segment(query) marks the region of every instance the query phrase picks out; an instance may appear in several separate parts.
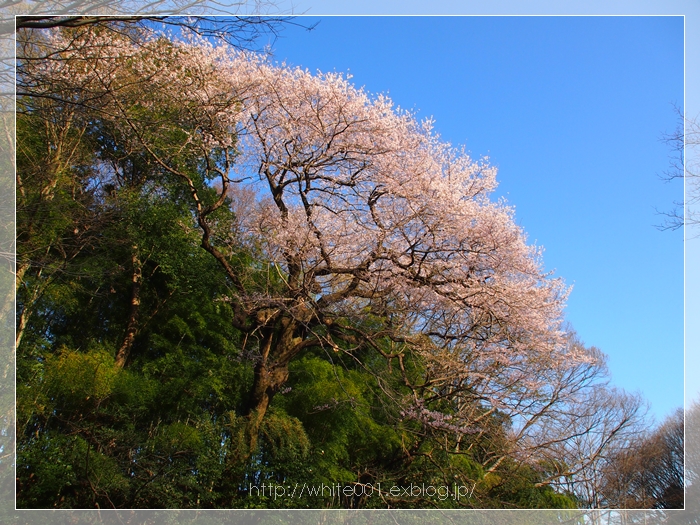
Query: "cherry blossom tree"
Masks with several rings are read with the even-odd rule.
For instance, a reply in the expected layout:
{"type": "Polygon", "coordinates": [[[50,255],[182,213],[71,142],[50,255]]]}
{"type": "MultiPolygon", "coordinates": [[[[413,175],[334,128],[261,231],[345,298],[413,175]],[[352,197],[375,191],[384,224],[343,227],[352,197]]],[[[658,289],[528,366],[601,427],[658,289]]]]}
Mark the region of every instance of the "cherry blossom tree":
{"type": "MultiPolygon", "coordinates": [[[[402,417],[419,420],[426,428],[462,436],[477,434],[489,414],[500,412],[524,423],[516,443],[535,439],[535,420],[540,421],[595,357],[568,341],[561,314],[569,289],[542,269],[541,250],[529,244],[509,205],[489,198],[496,185],[496,170],[484,159],[476,160],[441,140],[430,122],[396,108],[388,97],[369,95],[340,74],[320,74],[273,64],[261,56],[194,40],[179,43],[139,30],[138,35],[80,28],[47,32],[43,45],[58,51],[45,60],[21,64],[34,96],[51,98],[60,90],[64,102],[76,108],[104,150],[103,176],[122,176],[109,160],[109,145],[118,142],[125,151],[147,155],[155,167],[152,183],[166,191],[186,191],[191,203],[193,223],[171,226],[200,230],[202,247],[218,261],[231,286],[226,300],[232,311],[231,323],[244,335],[244,353],[254,365],[254,378],[245,411],[249,449],[254,452],[261,423],[272,398],[287,382],[290,363],[307,349],[316,346],[358,360],[369,350],[403,376],[403,388],[385,392],[403,409],[402,417]],[[419,370],[405,366],[411,356],[418,356],[423,364],[419,370]],[[221,211],[233,207],[234,225],[222,220],[221,211]],[[242,256],[242,252],[255,254],[252,261],[242,256]]],[[[116,356],[119,366],[128,365],[128,350],[116,356]]]]}

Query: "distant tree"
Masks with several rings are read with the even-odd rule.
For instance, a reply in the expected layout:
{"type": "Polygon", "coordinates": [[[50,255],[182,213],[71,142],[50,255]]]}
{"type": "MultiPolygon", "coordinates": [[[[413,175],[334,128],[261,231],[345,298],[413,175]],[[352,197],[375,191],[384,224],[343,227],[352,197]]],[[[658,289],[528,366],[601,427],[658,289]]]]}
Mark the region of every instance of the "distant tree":
{"type": "MultiPolygon", "coordinates": [[[[668,182],[679,179],[684,181],[684,201],[675,203],[676,208],[669,212],[661,212],[667,218],[660,228],[674,230],[687,226],[693,228],[700,223],[700,213],[696,208],[700,201],[700,124],[696,118],[686,118],[681,110],[677,109],[680,123],[674,132],[663,136],[663,140],[668,144],[672,151],[670,168],[661,177],[668,182]]],[[[688,230],[690,236],[694,236],[692,230],[688,230]]]]}
{"type": "MultiPolygon", "coordinates": [[[[631,395],[609,385],[604,356],[598,349],[589,347],[588,351],[594,361],[575,368],[558,381],[551,381],[555,388],[552,393],[551,403],[535,421],[536,427],[529,430],[538,437],[531,448],[521,447],[538,460],[538,464],[545,474],[542,480],[576,497],[579,508],[605,508],[607,504],[602,495],[605,471],[610,460],[621,450],[626,450],[647,427],[645,405],[639,395],[631,395]]],[[[581,341],[574,337],[571,344],[582,345],[581,341]]]]}
{"type": "Polygon", "coordinates": [[[700,525],[700,404],[696,399],[685,412],[685,434],[687,438],[685,442],[685,481],[685,508],[681,511],[666,511],[667,523],[675,525],[700,525]]]}
{"type": "Polygon", "coordinates": [[[678,409],[664,421],[662,425],[653,432],[632,441],[626,449],[619,450],[614,456],[610,457],[604,471],[604,482],[600,488],[600,494],[607,507],[627,509],[679,509],[684,507],[684,417],[682,409],[678,409]]]}

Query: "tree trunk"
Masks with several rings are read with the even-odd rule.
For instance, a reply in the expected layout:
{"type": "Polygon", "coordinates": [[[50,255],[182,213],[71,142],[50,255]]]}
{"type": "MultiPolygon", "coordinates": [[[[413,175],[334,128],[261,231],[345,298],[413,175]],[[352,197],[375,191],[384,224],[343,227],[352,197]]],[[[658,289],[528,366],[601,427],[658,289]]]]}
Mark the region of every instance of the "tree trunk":
{"type": "MultiPolygon", "coordinates": [[[[37,283],[33,290],[30,298],[24,303],[20,312],[17,322],[15,336],[16,334],[15,349],[19,347],[25,330],[28,319],[32,312],[34,306],[45,289],[50,278],[41,283],[40,279],[44,268],[40,268],[37,274],[37,283]]],[[[29,265],[27,264],[20,267],[17,272],[18,278],[23,280],[29,265]]],[[[21,285],[18,279],[16,289],[18,290],[21,285]]]]}
{"type": "Polygon", "coordinates": [[[290,362],[304,347],[303,341],[306,329],[298,320],[286,317],[276,323],[276,327],[265,330],[262,342],[260,359],[254,369],[254,380],[250,395],[247,415],[247,434],[249,450],[249,455],[254,454],[257,448],[261,424],[273,397],[287,381],[289,375],[288,366],[290,362]]]}
{"type": "Polygon", "coordinates": [[[130,307],[130,312],[125,336],[121,346],[116,354],[115,365],[119,368],[123,368],[130,354],[132,346],[138,330],[138,319],[140,307],[140,300],[142,280],[142,265],[138,255],[138,246],[132,246],[132,291],[130,307]]]}
{"type": "Polygon", "coordinates": [[[249,411],[246,416],[247,420],[247,435],[248,439],[249,455],[254,454],[257,447],[261,424],[274,395],[286,381],[289,375],[287,364],[279,365],[266,363],[264,364],[260,363],[256,366],[252,394],[252,398],[249,411]]]}

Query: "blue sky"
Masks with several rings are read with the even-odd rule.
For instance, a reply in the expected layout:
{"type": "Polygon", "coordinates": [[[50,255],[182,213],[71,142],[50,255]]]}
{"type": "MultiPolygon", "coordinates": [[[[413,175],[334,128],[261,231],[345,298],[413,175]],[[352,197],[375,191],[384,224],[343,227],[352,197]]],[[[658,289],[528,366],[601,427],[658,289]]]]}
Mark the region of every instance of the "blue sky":
{"type": "Polygon", "coordinates": [[[654,227],[663,220],[654,209],[668,210],[682,198],[682,184],[665,184],[658,176],[668,167],[670,150],[659,138],[673,131],[678,122],[673,106],[684,102],[684,21],[682,17],[531,17],[462,16],[454,17],[307,17],[297,20],[315,29],[286,28],[279,39],[271,43],[275,59],[314,70],[352,73],[354,83],[373,93],[387,93],[400,107],[416,111],[419,118],[435,117],[435,128],[447,142],[466,145],[474,157],[488,156],[499,169],[500,186],[495,196],[504,196],[516,210],[516,218],[532,242],[545,247],[544,266],[573,285],[566,316],[587,344],[601,348],[607,355],[614,385],[644,394],[658,420],[683,403],[683,252],[683,231],[663,232],[654,227]]]}

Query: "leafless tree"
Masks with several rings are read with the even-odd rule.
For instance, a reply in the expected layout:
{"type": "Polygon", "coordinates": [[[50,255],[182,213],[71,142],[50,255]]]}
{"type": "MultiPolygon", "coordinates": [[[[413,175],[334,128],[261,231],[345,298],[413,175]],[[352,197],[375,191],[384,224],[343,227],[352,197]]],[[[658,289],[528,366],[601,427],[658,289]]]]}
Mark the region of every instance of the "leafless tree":
{"type": "Polygon", "coordinates": [[[582,508],[596,509],[608,506],[601,495],[605,469],[611,458],[621,450],[626,449],[647,427],[646,417],[647,407],[641,396],[629,394],[610,385],[604,354],[595,348],[586,348],[573,332],[569,334],[569,343],[591,359],[567,370],[550,379],[551,389],[548,397],[539,399],[536,410],[521,411],[527,415],[518,429],[517,437],[523,442],[518,448],[527,454],[525,458],[543,470],[543,481],[574,495],[582,508]]]}
{"type": "Polygon", "coordinates": [[[685,412],[685,481],[685,510],[675,511],[665,511],[666,523],[673,525],[700,525],[700,401],[695,400],[685,412]]]}
{"type": "Polygon", "coordinates": [[[684,507],[684,445],[684,417],[682,409],[678,409],[670,416],[655,431],[639,437],[631,442],[627,448],[619,450],[608,462],[604,471],[603,483],[600,488],[600,494],[608,507],[626,509],[644,508],[653,509],[679,509],[684,507]]]}
{"type": "Polygon", "coordinates": [[[663,135],[662,140],[666,142],[671,150],[670,166],[662,175],[662,179],[668,182],[679,180],[684,181],[684,201],[675,203],[676,208],[669,212],[660,212],[666,218],[659,228],[665,230],[676,230],[684,226],[691,228],[687,232],[689,237],[696,236],[695,229],[700,222],[700,210],[696,209],[700,201],[700,122],[697,118],[686,118],[680,108],[676,108],[680,123],[674,132],[663,135]]]}

